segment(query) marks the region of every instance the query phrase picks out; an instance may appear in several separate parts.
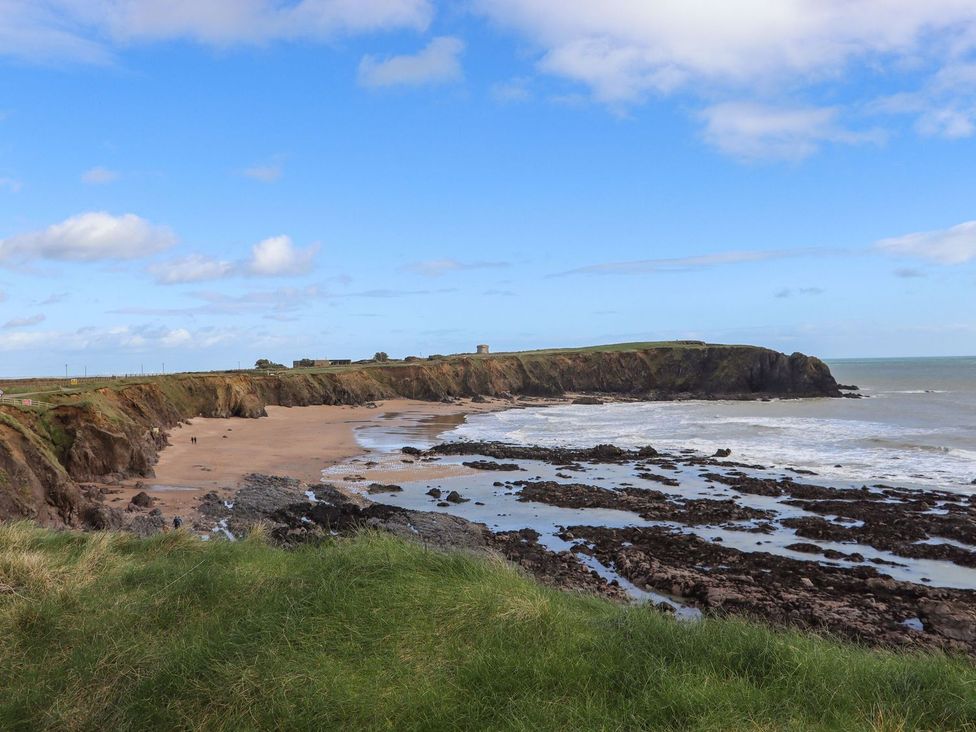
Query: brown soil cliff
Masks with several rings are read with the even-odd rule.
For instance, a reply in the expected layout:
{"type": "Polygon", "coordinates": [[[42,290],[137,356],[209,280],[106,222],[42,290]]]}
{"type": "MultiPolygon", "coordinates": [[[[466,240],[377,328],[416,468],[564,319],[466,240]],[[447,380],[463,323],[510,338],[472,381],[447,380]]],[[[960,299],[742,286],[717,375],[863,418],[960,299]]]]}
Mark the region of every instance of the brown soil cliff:
{"type": "Polygon", "coordinates": [[[827,367],[821,360],[800,354],[788,356],[766,349],[743,346],[674,346],[627,350],[598,350],[464,357],[318,371],[290,371],[277,374],[229,373],[175,375],[56,397],[56,406],[42,413],[11,406],[0,406],[0,518],[32,518],[46,525],[101,525],[98,506],[86,499],[78,484],[108,476],[149,476],[170,428],[189,417],[262,417],[267,405],[292,406],[354,404],[397,397],[435,401],[453,397],[516,395],[557,396],[567,392],[594,392],[650,399],[702,398],[833,397],[841,395],[827,367]]]}

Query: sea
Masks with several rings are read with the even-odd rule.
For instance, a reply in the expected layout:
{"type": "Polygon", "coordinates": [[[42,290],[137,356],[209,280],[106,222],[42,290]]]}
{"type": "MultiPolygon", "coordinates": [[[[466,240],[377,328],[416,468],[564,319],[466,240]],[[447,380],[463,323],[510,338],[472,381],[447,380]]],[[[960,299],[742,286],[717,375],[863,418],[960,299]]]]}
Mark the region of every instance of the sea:
{"type": "MultiPolygon", "coordinates": [[[[629,511],[564,508],[519,500],[518,494],[490,473],[448,475],[438,479],[412,479],[398,449],[405,444],[425,448],[442,441],[498,441],[518,445],[588,447],[607,442],[627,449],[648,445],[671,455],[690,450],[707,457],[728,448],[734,462],[762,466],[746,472],[757,477],[783,478],[804,470],[803,482],[842,488],[868,486],[874,491],[889,486],[976,494],[976,361],[975,357],[836,360],[827,362],[839,383],[858,387],[861,398],[778,399],[767,401],[610,402],[602,405],[533,406],[457,417],[418,419],[414,424],[374,422],[358,431],[357,437],[369,455],[323,471],[323,480],[353,480],[366,464],[385,463],[385,470],[403,471],[402,491],[373,499],[410,509],[448,512],[502,531],[533,528],[543,544],[556,551],[570,548],[560,537],[561,527],[580,525],[615,527],[650,525],[629,511]],[[458,505],[439,502],[427,493],[432,488],[457,491],[470,500],[458,505]]],[[[778,528],[758,541],[748,525],[674,527],[743,551],[771,552],[803,561],[819,561],[789,548],[800,538],[778,520],[806,514],[787,500],[741,494],[703,478],[697,468],[682,465],[674,475],[681,487],[667,490],[682,498],[730,499],[755,508],[776,511],[778,528]]],[[[858,553],[891,563],[889,574],[897,579],[948,587],[976,589],[976,569],[944,561],[909,559],[863,545],[811,540],[825,549],[858,553]]],[[[613,489],[633,479],[630,466],[590,465],[585,480],[613,489]]],[[[566,478],[545,462],[519,461],[527,476],[557,482],[566,478]]],[[[444,457],[437,464],[459,467],[464,457],[444,457]]],[[[594,565],[593,569],[624,584],[611,568],[594,565]]],[[[975,547],[939,538],[973,552],[975,547]]],[[[840,559],[836,564],[856,566],[840,559]]]]}
{"type": "Polygon", "coordinates": [[[569,406],[512,410],[471,416],[454,430],[440,436],[444,440],[494,440],[517,444],[587,447],[606,442],[627,448],[649,445],[665,451],[692,449],[710,455],[718,449],[731,449],[736,461],[811,470],[842,483],[884,482],[894,485],[934,487],[976,493],[976,357],[834,360],[827,362],[839,384],[860,387],[861,399],[811,399],[759,401],[702,401],[611,403],[601,406],[569,406]]]}

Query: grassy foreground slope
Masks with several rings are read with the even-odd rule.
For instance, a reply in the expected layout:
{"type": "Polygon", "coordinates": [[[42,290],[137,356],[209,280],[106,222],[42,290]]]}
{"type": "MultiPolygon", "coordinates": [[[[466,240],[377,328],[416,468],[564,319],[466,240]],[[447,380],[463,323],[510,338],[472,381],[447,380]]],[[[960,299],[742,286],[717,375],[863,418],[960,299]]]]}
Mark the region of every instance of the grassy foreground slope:
{"type": "Polygon", "coordinates": [[[203,542],[178,532],[142,541],[116,534],[54,533],[21,523],[0,526],[0,729],[346,729],[350,728],[447,729],[903,729],[964,728],[976,723],[976,668],[964,661],[874,652],[737,622],[718,621],[684,624],[658,613],[549,591],[502,562],[435,552],[385,536],[369,534],[291,552],[269,547],[257,536],[241,542],[203,542]]]}

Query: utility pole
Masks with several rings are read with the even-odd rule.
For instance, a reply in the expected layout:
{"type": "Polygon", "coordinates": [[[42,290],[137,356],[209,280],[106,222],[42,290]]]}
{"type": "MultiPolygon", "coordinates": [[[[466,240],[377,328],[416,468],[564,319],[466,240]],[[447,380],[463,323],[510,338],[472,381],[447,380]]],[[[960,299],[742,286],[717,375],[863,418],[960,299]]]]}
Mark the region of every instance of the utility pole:
{"type": "Polygon", "coordinates": [[[65,377],[67,380],[68,376],[68,364],[65,364],[65,377]]]}

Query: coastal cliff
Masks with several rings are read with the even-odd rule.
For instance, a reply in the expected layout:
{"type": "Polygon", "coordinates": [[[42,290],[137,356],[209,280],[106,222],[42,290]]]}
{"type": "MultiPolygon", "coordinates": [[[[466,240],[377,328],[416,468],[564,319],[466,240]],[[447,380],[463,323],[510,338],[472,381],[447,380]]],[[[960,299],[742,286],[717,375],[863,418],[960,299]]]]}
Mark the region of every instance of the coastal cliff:
{"type": "Polygon", "coordinates": [[[647,399],[737,399],[823,397],[841,396],[836,383],[823,361],[799,353],[787,355],[758,347],[676,344],[662,346],[592,349],[462,357],[306,371],[182,374],[109,385],[51,397],[54,406],[42,412],[0,405],[0,518],[32,518],[45,525],[102,525],[104,518],[79,485],[108,476],[151,476],[159,450],[166,444],[166,432],[185,419],[198,417],[265,417],[265,407],[358,404],[397,397],[432,401],[471,396],[556,396],[566,393],[587,392],[647,399]]]}

